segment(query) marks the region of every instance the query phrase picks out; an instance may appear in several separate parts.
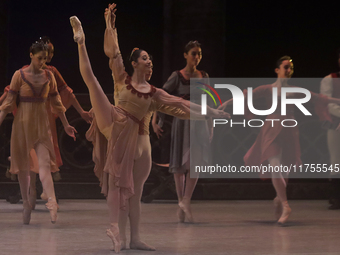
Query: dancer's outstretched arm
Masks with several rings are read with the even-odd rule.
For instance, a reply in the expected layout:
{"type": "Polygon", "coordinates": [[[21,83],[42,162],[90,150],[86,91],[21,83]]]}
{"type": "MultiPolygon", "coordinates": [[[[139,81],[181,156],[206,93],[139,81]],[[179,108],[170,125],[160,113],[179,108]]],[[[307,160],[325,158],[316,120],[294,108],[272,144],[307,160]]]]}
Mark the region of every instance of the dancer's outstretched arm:
{"type": "Polygon", "coordinates": [[[113,81],[114,79],[115,93],[115,97],[120,89],[120,84],[124,84],[127,74],[125,71],[125,69],[118,42],[117,30],[115,27],[115,23],[116,17],[115,13],[117,9],[115,9],[116,5],[114,4],[108,6],[110,8],[106,8],[104,15],[106,23],[106,28],[104,38],[104,51],[106,55],[109,59],[109,66],[112,71],[113,81]]]}
{"type": "Polygon", "coordinates": [[[191,102],[187,100],[182,99],[182,98],[170,95],[162,89],[157,89],[153,97],[153,104],[151,110],[162,112],[169,115],[182,119],[204,120],[209,117],[224,118],[230,118],[230,114],[221,110],[214,109],[207,106],[207,115],[201,115],[201,106],[191,102]]]}
{"type": "Polygon", "coordinates": [[[111,112],[112,106],[95,76],[94,76],[89,58],[87,52],[85,44],[85,36],[82,28],[81,23],[77,17],[74,16],[69,19],[73,28],[74,36],[74,40],[78,43],[79,63],[80,71],[83,79],[89,90],[90,98],[94,113],[96,117],[98,126],[101,131],[107,128],[112,124],[112,120],[109,113],[111,112]]]}

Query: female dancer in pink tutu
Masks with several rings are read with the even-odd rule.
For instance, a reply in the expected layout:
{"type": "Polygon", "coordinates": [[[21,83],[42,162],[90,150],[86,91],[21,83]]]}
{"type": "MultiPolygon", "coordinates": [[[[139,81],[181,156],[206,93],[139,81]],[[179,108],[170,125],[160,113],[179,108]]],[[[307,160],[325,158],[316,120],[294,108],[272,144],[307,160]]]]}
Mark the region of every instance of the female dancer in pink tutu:
{"type": "MultiPolygon", "coordinates": [[[[140,218],[140,200],[144,184],[149,174],[151,167],[151,147],[148,132],[150,119],[153,111],[160,111],[181,118],[187,119],[191,116],[200,119],[205,119],[200,113],[202,108],[180,98],[167,94],[164,90],[153,87],[145,80],[151,69],[151,59],[146,51],[134,48],[129,59],[133,69],[132,76],[127,75],[119,49],[115,24],[115,3],[105,10],[106,24],[104,47],[105,53],[110,59],[109,64],[113,74],[116,106],[111,105],[92,71],[85,45],[85,38],[80,21],[74,16],[70,18],[74,34],[74,39],[78,44],[80,72],[89,90],[91,102],[96,119],[92,122],[92,130],[88,136],[94,144],[94,155],[102,155],[94,158],[96,165],[95,171],[101,182],[103,192],[107,197],[107,201],[111,226],[107,231],[108,236],[112,239],[116,253],[126,248],[125,230],[118,227],[119,215],[124,210],[128,212],[131,229],[130,249],[154,250],[155,248],[142,242],[139,234],[140,218]],[[100,148],[100,138],[96,135],[95,125],[108,141],[106,154],[100,148]]],[[[208,113],[213,117],[225,118],[230,115],[208,107],[208,113]]]]}

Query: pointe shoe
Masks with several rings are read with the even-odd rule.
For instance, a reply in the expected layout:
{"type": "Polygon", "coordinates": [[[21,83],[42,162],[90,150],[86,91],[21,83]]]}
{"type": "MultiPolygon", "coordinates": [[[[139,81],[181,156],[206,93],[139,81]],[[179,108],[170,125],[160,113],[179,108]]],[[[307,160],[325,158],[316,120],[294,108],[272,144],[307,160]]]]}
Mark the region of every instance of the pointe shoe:
{"type": "Polygon", "coordinates": [[[78,43],[79,44],[83,44],[85,40],[85,37],[82,26],[80,20],[76,17],[78,16],[73,16],[71,17],[70,18],[70,22],[73,29],[74,39],[74,41],[78,43]]]}
{"type": "Polygon", "coordinates": [[[290,209],[289,205],[287,201],[283,202],[282,203],[283,211],[281,216],[279,220],[278,219],[278,224],[281,226],[285,226],[285,224],[287,221],[291,213],[291,207],[290,209]]]}
{"type": "Polygon", "coordinates": [[[56,222],[58,217],[57,216],[58,205],[55,199],[54,199],[50,197],[49,199],[48,197],[48,201],[45,205],[48,210],[49,208],[51,219],[51,221],[54,225],[56,222]]]}
{"type": "Polygon", "coordinates": [[[185,212],[179,207],[177,210],[177,216],[180,223],[183,223],[185,220],[185,212]]]}
{"type": "Polygon", "coordinates": [[[36,202],[36,194],[37,196],[36,190],[30,190],[29,198],[29,202],[31,206],[32,210],[35,210],[36,202]]]}
{"type": "Polygon", "coordinates": [[[24,202],[23,207],[24,207],[23,212],[23,224],[27,224],[27,226],[30,222],[31,217],[31,213],[32,209],[29,203],[30,202],[24,202]]]}
{"type": "MultiPolygon", "coordinates": [[[[47,195],[43,192],[43,194],[42,192],[40,196],[42,200],[48,201],[48,199],[47,195]]],[[[57,202],[57,208],[59,212],[59,206],[57,202]]]]}
{"type": "Polygon", "coordinates": [[[121,245],[119,231],[118,223],[112,223],[110,228],[108,229],[107,230],[107,234],[111,239],[113,244],[113,248],[116,253],[119,253],[121,249],[121,245]]]}
{"type": "Polygon", "coordinates": [[[191,211],[190,205],[190,201],[185,199],[183,199],[183,200],[179,202],[179,206],[184,212],[187,219],[190,223],[194,223],[193,217],[191,211]]]}
{"type": "Polygon", "coordinates": [[[281,215],[282,215],[282,204],[279,198],[277,197],[275,197],[273,201],[274,207],[274,211],[275,217],[277,221],[279,220],[281,215]]]}

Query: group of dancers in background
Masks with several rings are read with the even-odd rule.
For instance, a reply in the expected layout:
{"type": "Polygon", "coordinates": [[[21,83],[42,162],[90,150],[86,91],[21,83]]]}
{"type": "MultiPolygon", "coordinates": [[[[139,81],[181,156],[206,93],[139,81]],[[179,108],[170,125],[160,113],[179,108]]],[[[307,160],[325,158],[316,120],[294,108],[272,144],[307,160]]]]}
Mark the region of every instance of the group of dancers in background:
{"type": "MultiPolygon", "coordinates": [[[[190,138],[195,139],[196,132],[190,132],[190,125],[196,125],[205,134],[204,143],[191,148],[201,156],[194,159],[199,161],[199,165],[208,164],[209,159],[205,158],[212,136],[211,118],[227,118],[231,116],[223,110],[233,101],[229,99],[217,109],[207,108],[208,119],[202,115],[200,106],[190,102],[190,78],[208,78],[208,73],[196,69],[202,58],[201,44],[196,41],[191,41],[185,46],[184,53],[186,65],[183,69],[173,72],[161,90],[148,83],[152,74],[153,63],[148,53],[142,49],[134,48],[129,57],[129,63],[125,68],[119,46],[115,24],[116,18],[116,4],[109,4],[104,13],[106,24],[104,39],[104,51],[108,58],[114,82],[114,106],[110,103],[101,86],[93,73],[85,44],[85,36],[80,20],[75,16],[70,18],[75,40],[78,46],[80,72],[89,92],[92,108],[90,112],[84,111],[56,68],[46,64],[50,62],[53,56],[54,47],[49,38],[44,37],[31,45],[30,52],[31,63],[15,72],[9,85],[0,99],[0,126],[8,113],[13,112],[14,118],[11,140],[11,160],[10,173],[18,175],[19,184],[23,202],[23,224],[29,224],[37,197],[35,185],[36,173],[38,173],[43,187],[41,198],[47,200],[46,206],[50,212],[52,224],[56,222],[58,209],[51,172],[57,172],[62,163],[58,146],[55,119],[59,117],[67,134],[75,139],[76,130],[68,122],[64,113],[70,106],[74,106],[83,119],[92,124],[86,134],[87,139],[93,143],[93,160],[95,164],[94,172],[100,181],[101,191],[106,197],[110,224],[106,234],[111,238],[115,252],[127,249],[126,224],[130,220],[130,249],[151,250],[156,249],[141,240],[140,233],[141,198],[144,184],[149,175],[152,166],[149,132],[149,122],[159,138],[163,132],[157,120],[166,114],[174,116],[171,134],[171,150],[169,169],[174,175],[178,200],[177,214],[179,222],[194,222],[190,206],[191,198],[199,176],[190,176],[190,138]],[[16,102],[18,95],[21,99],[17,108],[16,102]]],[[[259,165],[266,162],[274,166],[290,164],[301,165],[298,127],[286,128],[265,122],[255,142],[244,157],[245,165],[259,165]]],[[[340,74],[333,74],[322,80],[321,94],[312,93],[312,101],[321,120],[334,121],[330,114],[340,117],[340,84],[334,82],[340,74]]],[[[287,82],[293,73],[293,63],[291,57],[285,56],[277,61],[275,70],[278,79],[275,83],[257,87],[253,92],[254,98],[263,98],[270,108],[272,97],[272,89],[276,88],[280,97],[281,87],[289,86],[287,82]]],[[[286,223],[291,213],[286,194],[288,176],[283,173],[274,173],[271,177],[276,193],[274,204],[277,221],[281,226],[286,223]]],[[[332,164],[338,163],[340,136],[337,130],[328,130],[328,139],[332,164]]],[[[273,119],[283,119],[278,111],[267,117],[273,119]]],[[[289,118],[294,118],[293,109],[288,109],[289,118]]]]}

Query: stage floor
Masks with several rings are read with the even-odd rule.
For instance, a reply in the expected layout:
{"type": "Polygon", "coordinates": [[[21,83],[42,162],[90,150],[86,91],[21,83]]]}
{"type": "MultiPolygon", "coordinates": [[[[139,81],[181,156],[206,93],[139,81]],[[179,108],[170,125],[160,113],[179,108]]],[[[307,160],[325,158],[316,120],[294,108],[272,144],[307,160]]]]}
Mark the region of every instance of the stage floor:
{"type": "MultiPolygon", "coordinates": [[[[193,201],[192,208],[196,224],[177,223],[176,213],[177,207],[175,201],[156,201],[150,204],[142,204],[142,222],[141,227],[142,237],[145,242],[156,247],[156,252],[129,250],[121,251],[121,254],[159,254],[163,255],[174,254],[272,254],[340,254],[340,210],[332,211],[327,209],[327,201],[291,201],[292,214],[287,227],[280,227],[275,224],[272,201],[193,201]]],[[[22,225],[22,204],[10,204],[0,199],[0,254],[50,255],[59,254],[113,254],[111,241],[106,235],[106,229],[108,225],[108,213],[105,200],[60,200],[60,207],[59,218],[55,226],[50,222],[49,213],[40,199],[33,213],[30,225],[22,225]]]]}

